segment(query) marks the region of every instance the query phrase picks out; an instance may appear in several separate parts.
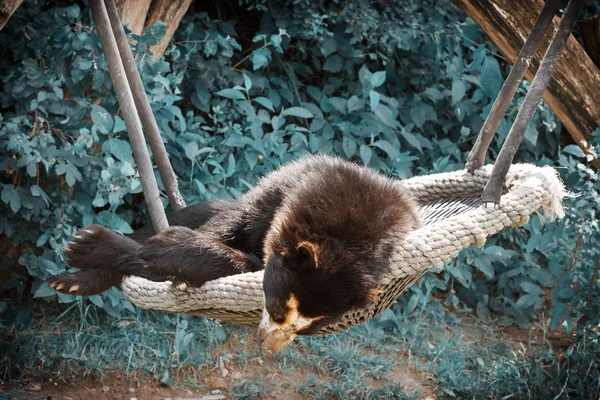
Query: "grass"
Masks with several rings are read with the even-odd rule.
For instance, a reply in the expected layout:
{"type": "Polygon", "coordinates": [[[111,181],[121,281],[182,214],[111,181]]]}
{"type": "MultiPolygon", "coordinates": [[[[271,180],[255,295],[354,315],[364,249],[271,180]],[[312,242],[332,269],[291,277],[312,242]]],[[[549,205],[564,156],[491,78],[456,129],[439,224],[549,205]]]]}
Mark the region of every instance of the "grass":
{"type": "Polygon", "coordinates": [[[220,385],[235,398],[259,398],[266,395],[287,398],[291,394],[312,398],[421,398],[431,395],[450,398],[570,398],[597,399],[600,393],[600,358],[597,337],[587,338],[558,355],[547,342],[533,345],[502,341],[492,328],[478,321],[474,323],[451,324],[433,307],[407,316],[399,310],[386,312],[377,320],[333,336],[302,338],[272,359],[265,359],[257,344],[255,330],[198,317],[182,316],[138,309],[125,318],[115,320],[94,307],[83,307],[83,303],[69,308],[32,302],[29,306],[32,318],[18,326],[13,323],[20,311],[14,309],[0,315],[4,340],[1,345],[0,378],[4,383],[15,382],[19,384],[57,382],[74,385],[89,383],[102,384],[116,375],[121,380],[133,383],[158,382],[167,386],[193,388],[209,392],[220,385]]]}

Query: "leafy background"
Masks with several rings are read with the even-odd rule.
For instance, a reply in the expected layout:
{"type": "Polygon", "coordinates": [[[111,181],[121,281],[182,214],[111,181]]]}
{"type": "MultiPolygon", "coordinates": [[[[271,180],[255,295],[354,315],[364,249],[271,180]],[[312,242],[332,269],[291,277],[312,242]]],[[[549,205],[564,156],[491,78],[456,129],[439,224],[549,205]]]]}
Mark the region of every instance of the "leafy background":
{"type": "MultiPolygon", "coordinates": [[[[253,186],[259,178],[283,163],[309,153],[330,153],[351,159],[398,178],[460,169],[510,66],[480,29],[449,3],[431,0],[320,2],[305,0],[244,0],[213,5],[183,20],[162,60],[153,62],[146,49],[164,35],[165,27],[159,21],[140,37],[133,35],[139,69],[187,204],[219,198],[235,198],[253,186]]],[[[1,329],[8,330],[29,324],[36,310],[54,308],[57,301],[90,312],[126,319],[141,316],[117,288],[86,299],[58,293],[46,285],[50,277],[68,270],[62,250],[78,227],[97,222],[125,234],[149,222],[134,161],[90,11],[83,3],[65,5],[27,0],[0,34],[0,237],[1,329]]],[[[560,122],[544,103],[538,109],[517,156],[517,161],[556,166],[569,189],[581,196],[566,201],[567,218],[551,224],[535,217],[522,229],[510,229],[489,240],[484,249],[467,249],[443,269],[430,273],[403,295],[394,311],[386,312],[379,320],[383,325],[412,313],[444,315],[445,321],[460,323],[465,313],[473,311],[481,321],[495,325],[528,328],[537,321],[596,344],[600,311],[598,273],[600,266],[600,229],[596,220],[600,207],[598,174],[587,165],[583,152],[562,133],[560,122]]],[[[500,126],[489,154],[493,161],[529,86],[524,82],[500,126]]],[[[186,347],[185,334],[179,334],[179,345],[186,347]]],[[[595,1],[586,12],[599,9],[595,1]]],[[[592,144],[598,145],[599,130],[592,144]]]]}

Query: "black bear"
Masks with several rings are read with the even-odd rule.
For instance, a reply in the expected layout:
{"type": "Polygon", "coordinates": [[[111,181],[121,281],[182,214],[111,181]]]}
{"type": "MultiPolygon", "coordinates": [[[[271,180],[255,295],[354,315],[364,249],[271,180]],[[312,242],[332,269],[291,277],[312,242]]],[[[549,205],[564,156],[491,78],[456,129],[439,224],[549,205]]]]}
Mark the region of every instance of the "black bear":
{"type": "Polygon", "coordinates": [[[257,186],[236,200],[211,202],[189,207],[169,216],[170,227],[154,235],[147,227],[127,238],[98,225],[89,226],[77,232],[66,251],[69,264],[82,270],[76,273],[57,276],[50,283],[60,291],[82,295],[97,293],[119,283],[123,275],[136,275],[155,280],[173,280],[182,291],[187,285],[198,286],[216,278],[265,268],[264,280],[265,312],[262,325],[285,331],[287,340],[298,334],[308,335],[337,320],[348,310],[364,307],[376,299],[378,281],[389,265],[391,255],[408,232],[421,226],[418,210],[414,202],[399,189],[397,182],[363,166],[329,156],[310,156],[284,166],[261,179],[257,186]]]}

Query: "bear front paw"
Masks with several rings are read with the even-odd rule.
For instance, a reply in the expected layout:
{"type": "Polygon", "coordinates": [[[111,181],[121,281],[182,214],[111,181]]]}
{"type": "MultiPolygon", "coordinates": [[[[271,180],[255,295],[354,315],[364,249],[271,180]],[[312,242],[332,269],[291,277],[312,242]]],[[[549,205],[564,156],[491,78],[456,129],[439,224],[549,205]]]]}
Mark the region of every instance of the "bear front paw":
{"type": "Polygon", "coordinates": [[[196,232],[188,228],[178,226],[174,226],[165,229],[148,239],[138,251],[138,257],[142,262],[144,267],[154,274],[163,277],[172,281],[174,286],[179,290],[185,291],[189,285],[188,280],[183,277],[193,270],[200,248],[195,241],[196,237],[196,232]]]}

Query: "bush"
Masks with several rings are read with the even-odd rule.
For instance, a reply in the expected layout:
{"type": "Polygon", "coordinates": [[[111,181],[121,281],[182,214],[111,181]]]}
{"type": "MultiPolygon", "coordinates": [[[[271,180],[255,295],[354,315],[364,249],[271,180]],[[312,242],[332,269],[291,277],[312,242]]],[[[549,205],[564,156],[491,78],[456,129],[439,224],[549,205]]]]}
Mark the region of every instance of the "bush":
{"type": "MultiPolygon", "coordinates": [[[[285,162],[313,152],[338,154],[399,178],[461,168],[509,67],[478,27],[449,3],[431,0],[357,1],[346,3],[295,0],[259,1],[245,0],[218,13],[233,18],[229,22],[204,12],[184,19],[163,59],[152,63],[146,49],[163,35],[165,27],[159,22],[140,37],[134,35],[138,66],[187,204],[218,198],[235,198],[256,183],[258,178],[285,162]],[[243,13],[245,24],[235,23],[243,13]]],[[[140,183],[101,48],[88,11],[77,6],[55,7],[33,0],[24,3],[0,35],[0,74],[2,78],[0,128],[0,215],[1,242],[8,250],[2,257],[2,269],[14,268],[3,288],[65,303],[88,300],[54,292],[45,282],[67,269],[63,251],[76,228],[97,222],[125,234],[147,222],[140,183]]],[[[558,166],[567,186],[582,196],[567,203],[568,215],[563,221],[543,224],[537,216],[523,229],[510,229],[490,240],[484,249],[468,249],[442,271],[428,275],[399,300],[410,310],[427,303],[435,292],[440,302],[458,312],[475,309],[481,318],[498,318],[500,323],[527,326],[545,309],[549,309],[553,329],[562,324],[567,331],[599,323],[598,281],[600,232],[596,216],[600,208],[598,175],[588,167],[579,147],[560,144],[560,123],[545,104],[541,104],[527,133],[517,161],[558,166]]],[[[134,309],[117,288],[88,299],[114,317],[134,309]]],[[[490,153],[494,159],[528,87],[524,83],[501,124],[490,153]]]]}

